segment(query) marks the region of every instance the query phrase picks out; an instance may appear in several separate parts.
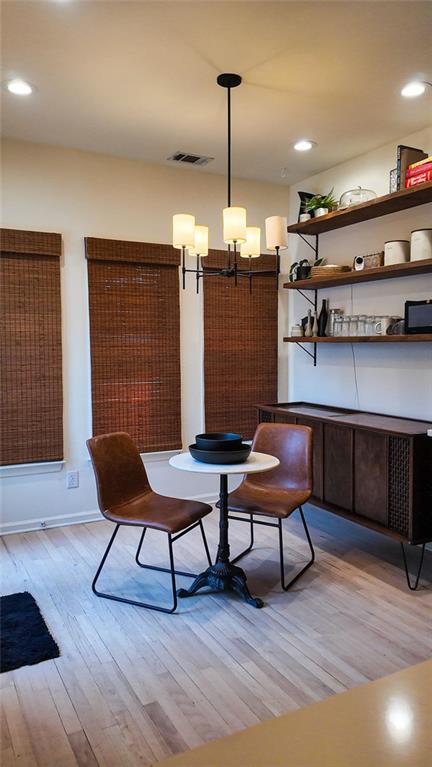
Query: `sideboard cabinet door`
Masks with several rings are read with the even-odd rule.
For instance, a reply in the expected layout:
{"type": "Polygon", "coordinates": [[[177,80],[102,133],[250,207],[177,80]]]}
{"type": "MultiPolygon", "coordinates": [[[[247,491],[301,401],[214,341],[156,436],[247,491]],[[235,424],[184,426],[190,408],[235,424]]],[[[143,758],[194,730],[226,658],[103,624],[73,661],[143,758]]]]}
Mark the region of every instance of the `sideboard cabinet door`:
{"type": "Polygon", "coordinates": [[[300,418],[302,419],[296,419],[298,424],[307,426],[311,428],[313,433],[313,497],[321,501],[323,497],[323,424],[316,420],[300,418]]]}
{"type": "Polygon", "coordinates": [[[324,458],[324,501],[347,511],[352,511],[353,487],[353,432],[350,428],[324,423],[324,440],[323,444],[324,458]]]}
{"type": "Polygon", "coordinates": [[[366,430],[356,429],[354,436],[354,512],[359,515],[370,519],[387,526],[388,519],[388,437],[384,434],[366,430]]]}

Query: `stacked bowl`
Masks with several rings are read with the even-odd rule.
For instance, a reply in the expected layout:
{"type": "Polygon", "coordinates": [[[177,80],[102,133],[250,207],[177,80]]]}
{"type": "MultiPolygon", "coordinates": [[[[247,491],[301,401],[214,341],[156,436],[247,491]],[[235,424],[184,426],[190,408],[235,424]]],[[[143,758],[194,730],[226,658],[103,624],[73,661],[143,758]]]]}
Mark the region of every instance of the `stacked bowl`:
{"type": "Polygon", "coordinates": [[[241,435],[234,433],[204,433],[196,436],[196,443],[189,446],[189,450],[193,458],[201,462],[212,464],[230,464],[241,463],[246,461],[251,451],[251,445],[243,442],[241,435]]]}

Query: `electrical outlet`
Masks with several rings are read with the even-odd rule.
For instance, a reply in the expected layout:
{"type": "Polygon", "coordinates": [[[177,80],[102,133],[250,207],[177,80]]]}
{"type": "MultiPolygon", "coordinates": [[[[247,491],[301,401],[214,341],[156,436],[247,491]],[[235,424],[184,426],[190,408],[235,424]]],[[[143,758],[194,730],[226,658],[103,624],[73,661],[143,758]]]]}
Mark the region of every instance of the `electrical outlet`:
{"type": "Polygon", "coordinates": [[[80,487],[79,486],[79,472],[77,471],[69,471],[71,472],[67,472],[67,489],[71,489],[80,487]]]}

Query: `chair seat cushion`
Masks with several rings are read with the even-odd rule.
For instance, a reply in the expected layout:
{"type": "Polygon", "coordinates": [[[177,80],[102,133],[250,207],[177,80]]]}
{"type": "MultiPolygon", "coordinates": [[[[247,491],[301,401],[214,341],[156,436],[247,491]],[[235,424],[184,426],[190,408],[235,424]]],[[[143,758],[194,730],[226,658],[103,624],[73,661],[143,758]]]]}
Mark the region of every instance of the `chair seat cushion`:
{"type": "Polygon", "coordinates": [[[116,523],[143,526],[163,531],[167,533],[175,533],[185,529],[211,512],[213,507],[201,502],[167,497],[158,494],[152,491],[148,491],[125,503],[103,512],[105,517],[116,523]]]}
{"type": "Polygon", "coordinates": [[[281,518],[285,518],[291,514],[297,507],[307,502],[312,494],[309,490],[293,489],[282,489],[253,485],[244,481],[238,489],[229,494],[228,501],[228,506],[230,511],[258,514],[281,518]]]}

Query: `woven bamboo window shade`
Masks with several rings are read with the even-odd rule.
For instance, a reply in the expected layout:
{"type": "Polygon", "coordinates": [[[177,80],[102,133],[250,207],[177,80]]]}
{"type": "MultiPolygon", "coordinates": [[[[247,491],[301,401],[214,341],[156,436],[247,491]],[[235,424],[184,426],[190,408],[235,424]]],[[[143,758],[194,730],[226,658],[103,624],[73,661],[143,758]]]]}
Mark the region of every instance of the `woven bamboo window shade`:
{"type": "Polygon", "coordinates": [[[89,290],[93,431],[94,435],[116,431],[127,431],[136,442],[142,453],[181,448],[180,346],[179,283],[178,276],[179,252],[167,245],[90,238],[86,238],[86,256],[88,260],[88,282],[89,290]]]}
{"type": "MultiPolygon", "coordinates": [[[[205,390],[205,417],[206,431],[235,431],[247,439],[253,436],[257,422],[256,405],[260,402],[277,401],[277,292],[274,276],[253,276],[252,293],[249,292],[249,281],[245,278],[240,278],[236,287],[233,279],[207,275],[204,279],[204,368],[205,390]]],[[[204,266],[219,268],[226,264],[226,253],[221,251],[210,251],[204,266]]],[[[275,269],[275,262],[272,256],[263,256],[253,260],[253,269],[275,269]]],[[[245,259],[239,258],[239,268],[245,268],[245,259]]]]}
{"type": "Polygon", "coordinates": [[[0,336],[1,368],[1,465],[54,461],[63,459],[61,310],[60,277],[61,234],[1,229],[0,266],[2,318],[0,336]]]}

